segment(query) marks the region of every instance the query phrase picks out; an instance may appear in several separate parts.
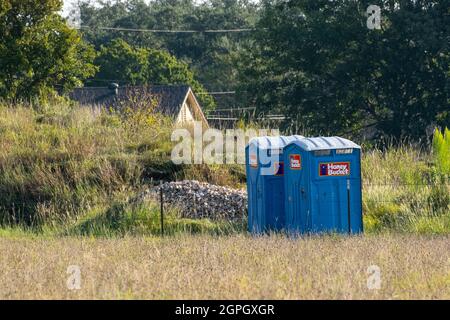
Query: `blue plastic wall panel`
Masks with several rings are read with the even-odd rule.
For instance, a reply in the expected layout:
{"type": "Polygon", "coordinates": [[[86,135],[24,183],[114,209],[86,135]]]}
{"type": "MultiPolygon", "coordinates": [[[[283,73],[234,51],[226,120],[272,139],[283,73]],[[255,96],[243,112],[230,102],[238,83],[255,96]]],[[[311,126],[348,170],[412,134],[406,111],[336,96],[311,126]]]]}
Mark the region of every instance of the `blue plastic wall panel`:
{"type": "Polygon", "coordinates": [[[270,231],[277,231],[282,230],[285,226],[285,217],[284,204],[285,200],[284,191],[284,185],[285,167],[283,159],[283,154],[284,148],[287,144],[304,138],[303,136],[282,136],[278,137],[261,137],[252,139],[246,147],[246,168],[247,180],[248,202],[248,231],[255,233],[260,233],[270,231]]]}
{"type": "Polygon", "coordinates": [[[351,141],[337,137],[321,137],[317,138],[307,138],[290,143],[284,150],[285,174],[285,222],[287,230],[298,233],[318,233],[323,232],[358,233],[363,231],[362,218],[362,205],[360,155],[360,147],[351,141]]]}

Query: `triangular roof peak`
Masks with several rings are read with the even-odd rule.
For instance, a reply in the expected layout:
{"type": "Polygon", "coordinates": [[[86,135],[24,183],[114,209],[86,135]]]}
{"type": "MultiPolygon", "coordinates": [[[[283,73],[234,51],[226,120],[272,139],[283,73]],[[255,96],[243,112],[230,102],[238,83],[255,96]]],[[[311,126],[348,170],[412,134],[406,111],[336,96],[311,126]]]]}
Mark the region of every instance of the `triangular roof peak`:
{"type": "Polygon", "coordinates": [[[71,99],[76,101],[83,105],[114,106],[119,101],[128,99],[132,94],[150,94],[157,97],[158,104],[155,111],[171,116],[177,115],[182,105],[186,100],[190,92],[195,100],[195,96],[190,86],[185,84],[178,84],[176,85],[152,85],[130,86],[89,87],[76,88],[68,95],[71,99]]]}

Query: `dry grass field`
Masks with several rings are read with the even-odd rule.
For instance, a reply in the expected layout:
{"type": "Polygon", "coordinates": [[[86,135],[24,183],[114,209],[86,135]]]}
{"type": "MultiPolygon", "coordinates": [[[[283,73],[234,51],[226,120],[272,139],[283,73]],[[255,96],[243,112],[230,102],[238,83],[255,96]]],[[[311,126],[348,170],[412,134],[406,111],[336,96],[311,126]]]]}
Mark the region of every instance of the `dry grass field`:
{"type": "Polygon", "coordinates": [[[128,298],[147,299],[378,299],[450,299],[450,236],[376,235],[361,237],[328,236],[292,239],[276,235],[261,237],[253,237],[242,235],[216,237],[179,235],[174,237],[136,237],[114,238],[31,237],[13,236],[0,238],[0,299],[33,298],[92,299],[128,298]],[[373,264],[380,268],[380,289],[369,289],[367,285],[371,278],[368,268],[373,264]],[[69,290],[66,283],[73,275],[70,265],[78,265],[80,272],[80,290],[69,290]]]}

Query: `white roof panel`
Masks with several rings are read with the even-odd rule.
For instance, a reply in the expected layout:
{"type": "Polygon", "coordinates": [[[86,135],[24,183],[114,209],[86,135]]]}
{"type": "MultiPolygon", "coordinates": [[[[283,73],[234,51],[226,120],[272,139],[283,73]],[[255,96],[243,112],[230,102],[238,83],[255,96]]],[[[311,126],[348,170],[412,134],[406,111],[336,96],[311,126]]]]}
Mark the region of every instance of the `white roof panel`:
{"type": "Polygon", "coordinates": [[[305,138],[297,140],[292,142],[307,151],[309,151],[335,149],[357,148],[360,149],[361,147],[355,143],[347,139],[339,137],[333,136],[335,137],[321,137],[305,138]]]}
{"type": "Polygon", "coordinates": [[[253,138],[250,140],[248,145],[254,144],[257,147],[261,149],[278,149],[283,148],[287,145],[295,141],[300,141],[298,140],[304,139],[304,136],[296,135],[292,135],[294,136],[269,136],[257,137],[253,138]]]}

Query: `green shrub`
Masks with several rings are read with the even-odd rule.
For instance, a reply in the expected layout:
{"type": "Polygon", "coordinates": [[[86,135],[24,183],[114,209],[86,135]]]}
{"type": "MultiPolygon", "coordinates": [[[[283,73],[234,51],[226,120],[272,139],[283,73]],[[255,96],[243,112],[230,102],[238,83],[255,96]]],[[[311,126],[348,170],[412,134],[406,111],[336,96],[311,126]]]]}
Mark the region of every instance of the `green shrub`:
{"type": "Polygon", "coordinates": [[[450,176],[450,130],[447,128],[445,128],[443,133],[436,128],[434,133],[433,140],[433,153],[435,160],[437,168],[442,175],[446,176],[450,176]]]}

